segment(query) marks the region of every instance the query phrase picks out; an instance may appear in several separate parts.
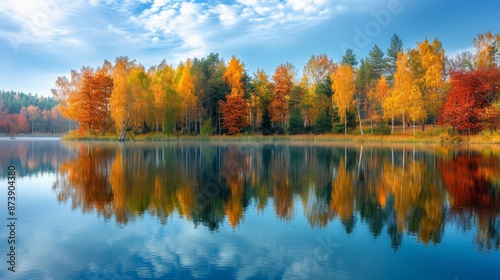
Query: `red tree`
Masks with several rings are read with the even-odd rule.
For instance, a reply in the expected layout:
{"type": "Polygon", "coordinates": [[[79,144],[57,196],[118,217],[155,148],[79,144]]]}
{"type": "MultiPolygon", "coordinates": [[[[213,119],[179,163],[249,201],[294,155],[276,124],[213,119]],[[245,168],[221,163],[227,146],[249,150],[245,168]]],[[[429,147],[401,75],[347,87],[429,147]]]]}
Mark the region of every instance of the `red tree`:
{"type": "Polygon", "coordinates": [[[451,72],[451,87],[441,111],[438,124],[449,124],[456,128],[461,134],[469,134],[478,132],[483,129],[484,112],[492,103],[500,92],[500,69],[496,68],[490,69],[482,69],[474,71],[462,72],[451,72]]]}
{"type": "Polygon", "coordinates": [[[232,134],[239,133],[241,128],[250,124],[247,120],[247,115],[248,109],[246,101],[242,94],[233,91],[232,93],[228,95],[226,101],[220,101],[220,109],[223,116],[223,128],[228,129],[228,134],[232,134]]]}

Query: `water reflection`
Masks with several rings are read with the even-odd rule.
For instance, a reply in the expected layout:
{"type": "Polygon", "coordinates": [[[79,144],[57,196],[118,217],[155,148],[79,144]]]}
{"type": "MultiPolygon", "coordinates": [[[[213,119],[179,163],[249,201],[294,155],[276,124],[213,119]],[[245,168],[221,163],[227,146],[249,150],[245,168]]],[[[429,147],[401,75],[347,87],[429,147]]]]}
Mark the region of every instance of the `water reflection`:
{"type": "Polygon", "coordinates": [[[311,228],[322,228],[338,218],[347,234],[355,232],[358,223],[366,224],[372,236],[376,238],[384,234],[390,238],[392,250],[397,250],[402,244],[404,234],[412,235],[425,244],[440,244],[448,223],[466,231],[476,230],[474,241],[478,250],[498,250],[500,245],[500,152],[491,150],[476,151],[468,149],[461,150],[427,146],[423,149],[404,146],[393,148],[358,146],[316,146],[256,144],[166,144],[156,145],[144,143],[63,143],[77,155],[60,165],[58,178],[54,186],[60,202],[71,202],[72,207],[87,212],[96,212],[108,220],[113,220],[121,226],[144,215],[153,215],[166,224],[172,215],[178,215],[198,226],[203,226],[216,232],[226,220],[234,229],[243,223],[246,213],[252,205],[260,212],[272,207],[276,216],[285,221],[292,221],[297,214],[295,204],[299,203],[311,228]]]}

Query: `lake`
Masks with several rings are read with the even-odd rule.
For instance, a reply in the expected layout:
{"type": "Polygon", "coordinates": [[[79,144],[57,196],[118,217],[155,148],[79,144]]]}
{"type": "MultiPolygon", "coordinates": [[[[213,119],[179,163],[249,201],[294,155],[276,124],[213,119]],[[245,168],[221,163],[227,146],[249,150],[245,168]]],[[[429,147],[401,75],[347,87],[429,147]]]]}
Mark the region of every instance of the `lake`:
{"type": "Polygon", "coordinates": [[[187,279],[192,278],[207,279],[500,279],[500,146],[469,146],[401,144],[282,143],[144,143],[68,142],[56,140],[4,139],[0,141],[0,218],[4,225],[0,231],[0,279],[187,279]],[[9,165],[15,168],[15,213],[11,216],[7,209],[9,165]],[[9,271],[9,226],[11,217],[15,217],[15,272],[9,271]]]}

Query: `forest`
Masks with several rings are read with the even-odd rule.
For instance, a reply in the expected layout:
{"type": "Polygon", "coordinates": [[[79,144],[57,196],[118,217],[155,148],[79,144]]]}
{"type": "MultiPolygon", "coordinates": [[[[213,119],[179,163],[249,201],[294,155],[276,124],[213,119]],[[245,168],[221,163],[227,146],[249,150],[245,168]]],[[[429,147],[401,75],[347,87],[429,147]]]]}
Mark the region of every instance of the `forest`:
{"type": "Polygon", "coordinates": [[[278,66],[272,74],[260,69],[249,75],[244,63],[234,56],[227,63],[217,54],[212,53],[204,58],[187,59],[175,67],[165,61],[148,69],[138,62],[127,57],[118,57],[113,63],[106,60],[99,68],[83,67],[79,70],[72,70],[70,77],[59,77],[52,92],[59,103],[59,112],[63,116],[77,122],[77,133],[84,135],[119,134],[123,137],[126,130],[136,133],[158,132],[188,135],[235,134],[239,133],[268,135],[277,134],[327,133],[392,134],[398,125],[404,133],[415,133],[416,128],[424,130],[426,125],[451,127],[460,134],[475,134],[484,130],[496,131],[500,123],[500,34],[486,33],[479,34],[472,41],[475,52],[463,51],[449,57],[438,38],[431,41],[426,38],[414,47],[404,49],[402,40],[395,33],[386,52],[374,44],[367,57],[359,59],[351,48],[346,51],[340,62],[335,62],[325,54],[313,55],[303,68],[300,78],[296,67],[288,62],[278,66]]]}
{"type": "Polygon", "coordinates": [[[26,133],[45,133],[58,134],[67,132],[70,129],[75,127],[74,122],[67,119],[60,114],[58,110],[58,101],[53,97],[47,97],[11,91],[6,91],[0,90],[0,133],[11,134],[26,133]]]}

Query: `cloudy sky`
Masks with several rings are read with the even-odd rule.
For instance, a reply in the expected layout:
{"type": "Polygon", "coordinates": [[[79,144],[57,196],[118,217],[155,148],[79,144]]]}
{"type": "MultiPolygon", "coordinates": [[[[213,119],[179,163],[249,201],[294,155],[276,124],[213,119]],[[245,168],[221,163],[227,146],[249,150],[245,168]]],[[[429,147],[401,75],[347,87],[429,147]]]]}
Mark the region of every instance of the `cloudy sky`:
{"type": "Polygon", "coordinates": [[[334,60],[339,61],[346,48],[353,48],[358,57],[365,57],[374,44],[378,44],[383,50],[387,49],[391,36],[396,33],[402,38],[405,48],[414,47],[416,43],[425,39],[439,38],[449,55],[472,47],[472,39],[478,34],[490,30],[495,33],[500,33],[500,1],[492,0],[477,1],[385,0],[211,0],[207,1],[145,0],[1,0],[0,8],[0,89],[36,93],[48,96],[58,76],[69,75],[71,69],[79,69],[83,66],[100,66],[105,59],[112,61],[118,56],[127,56],[138,61],[147,67],[158,64],[164,59],[175,66],[188,58],[203,57],[212,52],[218,53],[227,61],[233,54],[244,62],[249,73],[253,73],[260,67],[271,73],[280,63],[291,62],[300,71],[311,55],[326,54],[334,60]]]}

